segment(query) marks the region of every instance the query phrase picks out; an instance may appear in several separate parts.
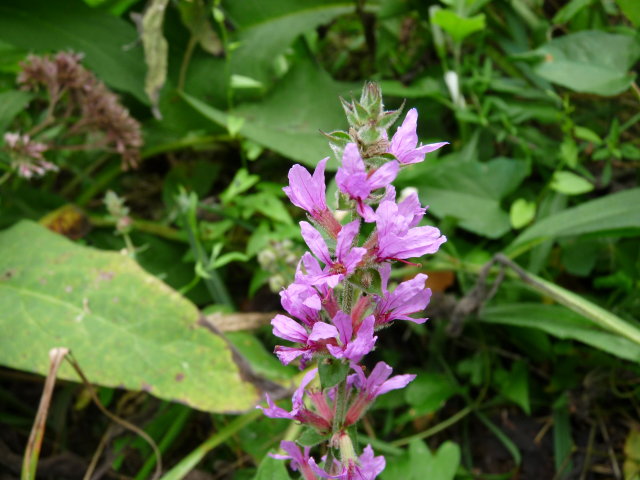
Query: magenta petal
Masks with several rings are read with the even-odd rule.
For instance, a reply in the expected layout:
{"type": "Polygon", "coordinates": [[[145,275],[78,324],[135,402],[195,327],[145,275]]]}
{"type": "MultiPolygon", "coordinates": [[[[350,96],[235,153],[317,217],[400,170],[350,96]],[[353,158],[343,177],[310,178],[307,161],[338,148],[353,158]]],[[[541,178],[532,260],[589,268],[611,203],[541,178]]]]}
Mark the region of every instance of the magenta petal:
{"type": "Polygon", "coordinates": [[[315,323],[309,336],[309,341],[317,342],[334,338],[338,338],[339,333],[335,326],[320,321],[320,322],[315,323]]]}
{"type": "Polygon", "coordinates": [[[374,190],[387,187],[396,177],[398,173],[399,169],[398,161],[391,161],[384,164],[373,173],[368,179],[371,190],[374,190]]]}
{"type": "Polygon", "coordinates": [[[355,339],[347,345],[344,351],[344,357],[356,363],[360,362],[363,356],[367,354],[373,350],[377,337],[373,336],[374,330],[374,325],[375,319],[372,314],[364,319],[359,329],[355,339]]]}
{"type": "Polygon", "coordinates": [[[435,143],[423,145],[416,149],[415,151],[420,153],[419,154],[423,156],[428,153],[430,153],[439,149],[444,146],[449,144],[449,142],[437,142],[435,143]]]}
{"type": "Polygon", "coordinates": [[[399,389],[403,388],[416,378],[416,374],[406,374],[404,375],[398,375],[391,378],[383,383],[377,391],[377,395],[381,395],[386,393],[392,390],[399,389]]]}
{"type": "Polygon", "coordinates": [[[326,264],[331,264],[332,262],[330,254],[325,241],[322,236],[312,225],[302,220],[299,224],[300,224],[302,236],[312,252],[323,262],[326,264]]]}
{"type": "Polygon", "coordinates": [[[302,348],[291,347],[279,346],[275,346],[275,353],[278,358],[282,364],[287,365],[289,364],[297,358],[306,353],[306,349],[302,348]]]}
{"type": "Polygon", "coordinates": [[[360,224],[359,220],[355,220],[343,226],[341,230],[337,235],[336,252],[336,256],[339,262],[345,257],[351,248],[354,240],[359,231],[360,224]]]}
{"type": "Polygon", "coordinates": [[[273,334],[281,338],[297,343],[306,343],[308,336],[306,329],[296,321],[284,315],[278,314],[272,319],[271,324],[273,327],[273,334]]]}
{"type": "Polygon", "coordinates": [[[292,397],[292,401],[293,407],[296,413],[300,409],[304,407],[303,399],[304,395],[304,391],[307,386],[315,377],[319,369],[315,368],[307,372],[303,377],[300,384],[294,393],[292,397]]]}
{"type": "Polygon", "coordinates": [[[351,274],[355,269],[367,252],[367,249],[362,247],[356,247],[351,250],[346,257],[342,258],[342,262],[347,272],[347,274],[351,274]]]}
{"type": "Polygon", "coordinates": [[[363,451],[359,458],[360,464],[359,468],[360,478],[363,480],[373,480],[384,470],[386,463],[384,456],[379,456],[375,457],[371,445],[367,445],[363,451]]]}
{"type": "Polygon", "coordinates": [[[378,269],[381,279],[381,289],[384,295],[388,292],[388,282],[390,277],[391,271],[391,264],[387,263],[382,263],[378,269]]]}
{"type": "Polygon", "coordinates": [[[352,321],[350,316],[342,311],[338,311],[336,315],[333,317],[332,321],[336,327],[339,333],[340,342],[344,345],[350,341],[352,336],[353,330],[352,321]]]}
{"type": "Polygon", "coordinates": [[[265,415],[270,418],[280,418],[293,419],[291,413],[279,407],[273,402],[268,394],[266,394],[266,398],[268,406],[268,409],[261,406],[255,407],[262,410],[265,415]]]}
{"type": "Polygon", "coordinates": [[[293,204],[305,210],[311,214],[322,211],[327,209],[325,197],[325,192],[326,188],[324,178],[324,171],[328,157],[319,162],[312,177],[306,169],[300,165],[294,165],[290,170],[288,175],[289,181],[289,186],[282,188],[293,204]]]}

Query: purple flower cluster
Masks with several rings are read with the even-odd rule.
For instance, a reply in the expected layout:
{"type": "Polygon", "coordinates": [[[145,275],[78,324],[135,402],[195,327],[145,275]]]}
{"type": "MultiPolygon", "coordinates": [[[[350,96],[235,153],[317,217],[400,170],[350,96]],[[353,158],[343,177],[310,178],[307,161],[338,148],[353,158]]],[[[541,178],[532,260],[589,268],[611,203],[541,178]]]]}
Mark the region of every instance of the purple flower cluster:
{"type": "MultiPolygon", "coordinates": [[[[324,383],[318,368],[310,369],[293,395],[291,411],[279,407],[267,396],[267,407],[260,407],[268,417],[291,419],[312,428],[328,441],[328,451],[321,469],[307,447],[301,450],[294,442],[282,442],[281,448],[287,455],[272,455],[281,459],[289,459],[291,468],[300,472],[305,480],[328,478],[372,480],[385,468],[384,457],[375,457],[369,445],[359,457],[355,452],[346,429],[359,421],[377,397],[391,390],[404,388],[416,375],[391,375],[393,368],[380,361],[367,376],[361,362],[375,347],[377,330],[396,320],[424,323],[427,319],[410,316],[424,311],[432,293],[425,286],[427,275],[419,274],[389,290],[391,263],[435,253],[446,239],[436,227],[418,225],[426,212],[414,192],[399,202],[392,184],[402,166],[423,161],[425,154],[444,146],[447,142],[419,146],[416,132],[417,112],[412,108],[390,142],[384,127],[374,131],[376,144],[369,146],[359,138],[355,127],[350,132],[351,140],[338,149],[342,162],[336,174],[336,182],[342,199],[350,208],[351,220],[341,225],[327,205],[325,178],[326,159],[321,160],[312,174],[300,165],[293,166],[289,173],[289,185],[283,189],[292,203],[307,212],[310,222],[300,221],[301,233],[310,251],[304,254],[298,265],[294,283],[281,292],[281,304],[289,315],[278,314],[271,322],[274,334],[294,345],[276,346],[275,353],[284,365],[298,360],[301,370],[315,360],[321,365],[343,365],[344,376],[328,387],[312,386],[317,377],[324,383]],[[367,239],[359,239],[366,223],[367,239]]],[[[363,98],[380,109],[371,118],[382,119],[395,112],[383,112],[380,100],[376,103],[365,93],[363,98]]],[[[363,121],[362,126],[376,123],[363,121]]]]}

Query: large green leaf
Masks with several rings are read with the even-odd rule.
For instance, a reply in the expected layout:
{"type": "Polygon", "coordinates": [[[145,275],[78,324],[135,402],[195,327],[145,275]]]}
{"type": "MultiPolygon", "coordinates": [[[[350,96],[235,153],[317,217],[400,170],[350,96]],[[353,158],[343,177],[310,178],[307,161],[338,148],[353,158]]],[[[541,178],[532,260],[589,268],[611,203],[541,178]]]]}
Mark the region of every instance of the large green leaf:
{"type": "Polygon", "coordinates": [[[518,236],[506,250],[511,256],[526,251],[529,247],[549,239],[601,232],[607,232],[631,229],[640,233],[640,188],[634,188],[589,201],[547,217],[537,222],[518,236]]]}
{"type": "Polygon", "coordinates": [[[144,103],[148,102],[143,90],[145,74],[145,67],[141,49],[136,43],[138,36],[135,26],[106,12],[88,7],[84,2],[72,0],[3,0],[0,4],[0,39],[17,46],[36,52],[49,52],[61,50],[71,50],[85,54],[84,63],[109,85],[131,93],[144,103]]]}
{"type": "Polygon", "coordinates": [[[487,306],[481,311],[479,318],[482,322],[533,328],[539,329],[557,337],[565,339],[573,339],[589,345],[621,358],[636,362],[640,361],[640,345],[619,335],[598,328],[593,322],[578,314],[561,306],[532,303],[518,303],[487,306]]]}
{"type": "MultiPolygon", "coordinates": [[[[330,131],[346,128],[346,121],[338,97],[349,93],[349,85],[335,82],[323,71],[317,68],[307,61],[303,61],[298,64],[277,84],[272,93],[260,102],[245,104],[228,113],[222,111],[208,105],[198,99],[187,94],[182,94],[184,99],[195,109],[206,117],[220,125],[226,126],[231,118],[242,119],[240,134],[293,160],[312,165],[331,153],[327,139],[322,136],[319,131],[330,131]]],[[[338,168],[335,163],[330,162],[330,168],[338,168]]]]}
{"type": "Polygon", "coordinates": [[[239,48],[232,53],[231,60],[233,72],[245,76],[261,81],[268,80],[269,76],[273,76],[274,59],[280,54],[300,35],[332,20],[338,16],[355,11],[354,3],[347,1],[328,1],[273,0],[266,2],[259,0],[238,2],[230,2],[230,15],[240,26],[236,40],[239,42],[239,48]],[[249,15],[246,14],[249,7],[249,15]]]}
{"type": "Polygon", "coordinates": [[[632,36],[606,33],[601,31],[582,31],[557,38],[538,48],[535,52],[544,58],[534,69],[536,73],[545,79],[576,91],[610,96],[624,92],[632,83],[636,75],[629,71],[640,57],[640,42],[632,36]]]}
{"type": "MultiPolygon", "coordinates": [[[[0,327],[6,333],[0,339],[0,364],[45,375],[48,367],[48,350],[57,346],[70,348],[90,380],[101,385],[147,391],[161,398],[183,402],[197,409],[221,412],[248,410],[257,400],[258,395],[254,386],[244,381],[223,339],[198,326],[199,313],[195,306],[157,279],[146,273],[131,259],[118,253],[102,251],[78,245],[31,222],[24,221],[0,234],[0,327]]],[[[77,375],[69,368],[62,368],[60,377],[77,381],[77,375]]]]}
{"type": "Polygon", "coordinates": [[[456,443],[449,441],[444,442],[436,451],[432,452],[422,440],[414,440],[409,445],[408,449],[400,456],[388,461],[385,469],[380,476],[384,480],[420,480],[424,479],[435,480],[453,480],[460,463],[461,455],[460,447],[456,443]]]}
{"type": "Polygon", "coordinates": [[[399,181],[404,186],[414,185],[418,187],[422,201],[430,206],[430,212],[439,217],[449,216],[459,220],[459,227],[489,238],[498,238],[510,229],[510,221],[508,213],[502,209],[500,202],[503,197],[517,188],[528,172],[527,162],[505,158],[497,158],[485,163],[473,161],[461,161],[452,154],[451,160],[445,159],[433,167],[428,160],[402,175],[399,181]]]}

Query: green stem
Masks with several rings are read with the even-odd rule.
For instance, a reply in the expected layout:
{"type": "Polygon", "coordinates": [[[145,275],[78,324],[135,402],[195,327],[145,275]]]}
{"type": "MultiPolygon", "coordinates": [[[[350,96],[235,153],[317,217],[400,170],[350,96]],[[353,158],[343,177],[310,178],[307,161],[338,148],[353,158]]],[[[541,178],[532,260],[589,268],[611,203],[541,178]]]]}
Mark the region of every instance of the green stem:
{"type": "Polygon", "coordinates": [[[206,267],[209,262],[205,251],[196,234],[197,228],[197,224],[194,211],[191,211],[182,213],[184,229],[186,230],[189,243],[196,260],[206,269],[208,276],[203,279],[215,303],[225,305],[235,310],[233,301],[226,288],[215,269],[206,267]]]}
{"type": "Polygon", "coordinates": [[[197,44],[197,38],[193,35],[191,35],[184,54],[179,73],[179,78],[177,88],[178,91],[182,91],[186,80],[186,75],[194,49],[197,44]]]}
{"type": "MultiPolygon", "coordinates": [[[[158,448],[163,454],[180,433],[191,414],[192,410],[188,408],[182,408],[177,414],[175,418],[163,437],[158,444],[158,448]]],[[[136,476],[134,480],[143,480],[149,478],[149,475],[156,463],[156,456],[149,456],[136,476]]]]}
{"type": "Polygon", "coordinates": [[[261,411],[256,409],[249,412],[236,418],[201,444],[164,475],[160,480],[180,480],[193,470],[204,457],[208,453],[215,448],[225,442],[232,436],[245,427],[253,422],[262,415],[261,411]]]}
{"type": "Polygon", "coordinates": [[[4,184],[11,176],[13,172],[13,170],[9,170],[3,174],[0,178],[0,186],[4,184]]]}
{"type": "Polygon", "coordinates": [[[398,447],[406,445],[410,443],[414,440],[424,439],[432,436],[448,428],[464,418],[474,410],[474,405],[467,405],[467,406],[452,416],[436,425],[433,427],[419,433],[396,440],[390,443],[391,446],[398,447]]]}
{"type": "Polygon", "coordinates": [[[78,173],[68,184],[64,186],[60,193],[64,197],[70,194],[74,189],[81,181],[86,179],[90,179],[91,174],[106,162],[112,154],[108,153],[101,156],[84,170],[78,173]]]}
{"type": "MultiPolygon", "coordinates": [[[[134,230],[155,235],[172,241],[187,243],[188,240],[185,234],[181,231],[160,223],[140,219],[132,220],[132,227],[134,230]]],[[[98,227],[115,227],[117,221],[114,219],[94,215],[90,215],[89,220],[92,225],[98,227]]]]}

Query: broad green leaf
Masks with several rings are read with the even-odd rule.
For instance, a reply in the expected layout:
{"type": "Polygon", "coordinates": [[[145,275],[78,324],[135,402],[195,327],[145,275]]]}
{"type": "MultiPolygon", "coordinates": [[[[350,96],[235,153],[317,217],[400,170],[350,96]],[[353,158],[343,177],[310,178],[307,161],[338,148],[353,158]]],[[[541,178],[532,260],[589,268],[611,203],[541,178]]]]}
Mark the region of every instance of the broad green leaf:
{"type": "Polygon", "coordinates": [[[536,203],[527,201],[526,199],[520,198],[515,200],[510,209],[510,218],[511,224],[514,229],[519,229],[525,226],[532,221],[535,216],[536,210],[536,203]]]}
{"type": "Polygon", "coordinates": [[[585,127],[579,126],[574,126],[574,135],[578,138],[598,145],[602,144],[602,140],[599,135],[590,129],[585,127]]]}
{"type": "Polygon", "coordinates": [[[577,13],[584,9],[588,7],[592,4],[594,0],[571,0],[561,8],[554,16],[552,20],[553,24],[559,24],[566,23],[572,19],[577,13]]]}
{"type": "Polygon", "coordinates": [[[640,3],[636,0],[617,0],[618,5],[624,14],[632,23],[636,27],[640,27],[640,3]]]}
{"type": "Polygon", "coordinates": [[[8,91],[0,92],[0,134],[2,134],[8,127],[17,114],[21,112],[29,103],[32,97],[32,94],[23,91],[15,90],[10,90],[8,91]]]}
{"type": "Polygon", "coordinates": [[[640,42],[634,37],[597,31],[582,31],[557,38],[538,48],[535,52],[544,58],[535,66],[534,71],[545,79],[576,91],[608,96],[619,94],[627,89],[635,79],[635,74],[629,71],[640,57],[640,42]]]}
{"type": "Polygon", "coordinates": [[[592,183],[580,176],[568,171],[555,171],[550,184],[551,189],[566,195],[578,195],[592,191],[594,187],[592,183]]]}
{"type": "MultiPolygon", "coordinates": [[[[200,100],[187,94],[181,94],[187,103],[204,116],[221,126],[226,126],[229,116],[245,119],[240,128],[241,135],[265,147],[273,150],[295,161],[313,165],[331,153],[327,140],[321,135],[319,131],[331,131],[346,127],[346,121],[337,97],[350,93],[348,84],[334,82],[326,73],[307,61],[301,61],[279,82],[265,99],[259,102],[245,104],[230,112],[226,113],[206,104],[200,100]]],[[[329,162],[329,168],[338,168],[333,157],[329,162]]]]}
{"type": "Polygon", "coordinates": [[[96,72],[99,78],[112,87],[132,93],[143,103],[148,103],[143,87],[145,69],[141,47],[135,46],[139,35],[133,25],[104,11],[91,8],[82,2],[71,0],[3,0],[0,4],[0,39],[25,49],[41,53],[63,50],[72,50],[84,54],[84,64],[90,69],[96,72]]]}
{"type": "Polygon", "coordinates": [[[341,15],[353,13],[353,3],[346,1],[331,1],[327,2],[288,0],[272,0],[265,2],[257,0],[239,2],[230,2],[228,15],[240,23],[237,36],[234,40],[240,45],[231,55],[231,62],[234,73],[255,79],[260,82],[265,82],[274,76],[274,60],[300,35],[330,21],[341,15]],[[243,9],[253,8],[249,13],[243,13],[243,9]]]}
{"type": "Polygon", "coordinates": [[[481,312],[479,318],[482,322],[533,328],[539,329],[559,338],[576,340],[621,358],[636,362],[640,361],[640,346],[633,342],[616,334],[605,331],[586,318],[561,306],[535,303],[517,303],[513,304],[494,305],[485,307],[481,312]]]}
{"type": "MultiPolygon", "coordinates": [[[[102,251],[74,244],[65,238],[31,222],[23,221],[0,234],[0,305],[3,313],[0,319],[0,328],[13,334],[0,338],[0,363],[8,367],[44,374],[48,367],[47,353],[52,347],[63,346],[71,349],[90,381],[100,385],[146,391],[161,398],[182,402],[201,410],[224,412],[241,411],[250,408],[258,399],[256,388],[243,380],[224,340],[198,325],[199,313],[195,306],[154,277],[146,273],[131,259],[118,253],[102,251]]],[[[65,366],[61,371],[61,378],[79,380],[73,370],[65,366]]]]}
{"type": "Polygon", "coordinates": [[[506,252],[512,256],[527,250],[531,246],[545,240],[570,236],[632,229],[636,234],[640,233],[640,188],[634,188],[589,201],[547,217],[537,222],[515,239],[512,244],[507,247],[506,252]]]}
{"type": "Polygon", "coordinates": [[[485,28],[485,18],[484,14],[479,14],[469,18],[462,17],[451,10],[439,9],[432,15],[431,20],[448,33],[457,42],[462,42],[468,36],[485,28]]]}
{"type": "Polygon", "coordinates": [[[449,441],[444,442],[435,453],[431,451],[422,440],[414,440],[409,445],[408,449],[398,457],[394,457],[392,462],[388,460],[385,469],[381,474],[382,480],[453,480],[461,459],[461,453],[460,448],[456,443],[449,441]]]}
{"type": "Polygon", "coordinates": [[[419,416],[435,411],[443,405],[445,401],[458,392],[458,387],[451,382],[446,376],[434,373],[426,372],[421,372],[417,377],[405,390],[405,396],[407,403],[413,407],[412,416],[419,416]]]}
{"type": "Polygon", "coordinates": [[[510,216],[501,208],[500,199],[517,188],[528,172],[527,162],[505,158],[497,158],[485,163],[474,161],[462,161],[453,155],[449,159],[445,159],[435,166],[425,162],[404,171],[398,181],[402,186],[419,185],[420,199],[431,207],[428,211],[439,217],[452,217],[458,220],[460,227],[488,238],[498,238],[510,230],[510,216]]]}
{"type": "Polygon", "coordinates": [[[226,332],[226,336],[250,364],[253,371],[257,374],[276,381],[285,380],[289,380],[297,373],[296,369],[290,366],[284,366],[271,351],[267,351],[263,343],[250,332],[242,331],[226,332]]]}
{"type": "Polygon", "coordinates": [[[526,364],[520,361],[513,364],[511,371],[497,370],[494,374],[500,393],[521,407],[526,414],[530,414],[529,392],[528,379],[528,372],[526,364]]]}
{"type": "Polygon", "coordinates": [[[276,459],[266,455],[259,466],[256,474],[253,478],[253,480],[291,480],[285,465],[285,461],[276,459]]]}

